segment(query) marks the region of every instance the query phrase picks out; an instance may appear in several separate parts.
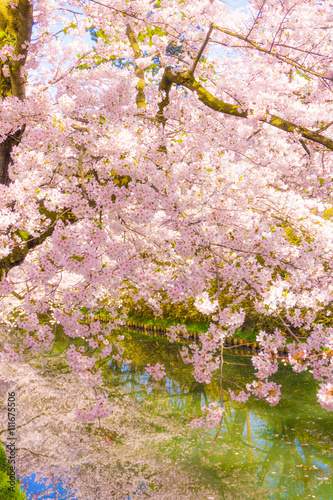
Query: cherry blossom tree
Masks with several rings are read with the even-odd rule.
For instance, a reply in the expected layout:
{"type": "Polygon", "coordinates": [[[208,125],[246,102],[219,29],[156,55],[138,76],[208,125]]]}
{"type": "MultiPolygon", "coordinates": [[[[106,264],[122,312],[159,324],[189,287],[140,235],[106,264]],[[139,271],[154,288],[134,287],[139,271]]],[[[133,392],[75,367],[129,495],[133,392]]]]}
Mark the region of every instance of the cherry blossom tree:
{"type": "MultiPolygon", "coordinates": [[[[1,54],[0,203],[1,209],[0,286],[2,323],[18,328],[25,340],[18,346],[2,342],[1,358],[22,363],[31,353],[50,351],[57,331],[72,339],[86,339],[86,345],[77,348],[74,341],[68,351],[68,362],[79,379],[95,392],[95,406],[77,409],[78,418],[88,421],[109,415],[101,388],[103,363],[111,357],[122,362],[127,348],[107,340],[108,332],[125,324],[124,299],[145,300],[158,316],[166,296],[173,303],[194,299],[198,310],[212,318],[208,332],[200,336],[200,343],[182,351],[185,363],[193,363],[196,380],[209,383],[214,372],[220,369],[222,398],[223,341],[244,323],[243,300],[250,298],[256,310],[281,322],[274,333],[260,331],[261,352],[253,358],[257,380],[230,393],[241,402],[253,395],[277,405],[281,388],[268,379],[278,368],[278,350],[287,345],[289,363],[295,372],[310,370],[321,384],[317,399],[326,410],[333,410],[333,329],[317,317],[330,312],[333,283],[331,274],[333,227],[330,219],[332,179],[332,7],[318,0],[251,0],[247,11],[232,11],[220,0],[54,1],[5,0],[0,3],[1,54]],[[107,310],[111,319],[107,326],[96,319],[96,311],[107,310]],[[227,286],[230,300],[227,307],[221,307],[221,295],[227,286]],[[306,338],[299,338],[298,329],[307,331],[306,338]]],[[[212,407],[200,422],[215,421],[223,412],[212,407]]],[[[148,366],[148,372],[160,378],[164,376],[164,366],[148,366]]]]}

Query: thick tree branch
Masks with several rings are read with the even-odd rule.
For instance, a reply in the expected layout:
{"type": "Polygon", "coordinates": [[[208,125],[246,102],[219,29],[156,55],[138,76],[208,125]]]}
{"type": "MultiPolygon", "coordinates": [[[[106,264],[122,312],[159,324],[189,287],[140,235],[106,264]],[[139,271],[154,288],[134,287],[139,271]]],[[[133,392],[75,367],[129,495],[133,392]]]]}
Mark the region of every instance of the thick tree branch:
{"type": "Polygon", "coordinates": [[[159,104],[159,110],[157,114],[156,118],[159,123],[163,123],[162,124],[164,128],[166,123],[166,119],[164,116],[164,108],[169,105],[170,102],[169,95],[172,85],[172,83],[168,77],[168,73],[169,72],[165,71],[159,85],[159,90],[165,94],[162,100],[159,104]]]}
{"type": "Polygon", "coordinates": [[[30,251],[33,250],[45,242],[46,239],[51,236],[54,230],[55,226],[57,220],[61,219],[73,223],[77,221],[77,218],[68,210],[60,214],[51,214],[55,220],[43,233],[36,237],[32,237],[28,236],[26,240],[21,244],[15,246],[10,254],[0,260],[0,281],[6,276],[11,269],[18,266],[22,264],[30,251]]]}
{"type": "MultiPolygon", "coordinates": [[[[3,62],[0,66],[1,81],[0,84],[0,96],[3,98],[10,96],[14,96],[21,100],[25,99],[25,78],[22,72],[26,60],[28,45],[31,39],[31,35],[33,22],[33,7],[29,0],[19,0],[18,4],[16,8],[12,8],[9,2],[2,0],[0,2],[0,31],[2,34],[0,49],[3,44],[15,44],[15,59],[13,58],[8,61],[9,78],[4,77],[2,70],[3,62]]],[[[11,154],[13,147],[20,142],[24,131],[24,126],[21,129],[8,135],[6,139],[0,143],[0,184],[8,186],[10,182],[9,173],[9,166],[11,162],[11,154]]]]}
{"type": "Polygon", "coordinates": [[[28,50],[28,44],[30,43],[33,23],[33,4],[28,0],[19,0],[18,7],[18,25],[17,36],[16,51],[17,55],[21,56],[18,61],[13,61],[10,66],[12,89],[13,96],[17,97],[22,101],[25,97],[25,78],[22,74],[22,69],[26,61],[28,50]]]}
{"type": "Polygon", "coordinates": [[[16,8],[12,8],[9,2],[1,0],[0,5],[0,28],[3,33],[6,33],[6,37],[4,37],[2,43],[6,43],[15,44],[15,58],[10,59],[8,64],[10,75],[10,88],[6,87],[6,94],[17,97],[22,101],[25,97],[25,78],[21,71],[26,61],[28,50],[28,44],[30,43],[33,23],[33,8],[32,3],[28,0],[19,0],[16,8]]]}
{"type": "Polygon", "coordinates": [[[11,153],[14,146],[20,142],[22,136],[24,131],[24,126],[23,128],[18,130],[14,133],[8,135],[4,141],[0,143],[0,184],[8,186],[10,182],[9,173],[9,165],[11,161],[11,153]]]}
{"type": "MultiPolygon", "coordinates": [[[[145,85],[144,70],[135,65],[135,73],[139,81],[136,87],[137,91],[137,95],[136,99],[137,107],[140,108],[146,107],[146,103],[144,91],[145,85]]],[[[126,34],[133,50],[135,59],[141,58],[141,52],[134,32],[129,23],[126,29],[126,34]]]]}
{"type": "Polygon", "coordinates": [[[163,77],[166,85],[167,81],[186,88],[195,92],[198,96],[200,101],[213,110],[234,116],[246,118],[249,113],[243,110],[240,105],[233,105],[226,103],[215,97],[200,84],[195,79],[192,73],[189,71],[174,74],[169,66],[166,70],[163,77]]]}
{"type": "MultiPolygon", "coordinates": [[[[214,96],[208,91],[198,82],[195,79],[193,75],[190,71],[174,74],[170,68],[166,68],[163,78],[167,81],[186,88],[196,93],[200,101],[208,107],[216,111],[233,116],[241,118],[247,118],[254,114],[252,109],[244,110],[238,105],[232,105],[224,102],[214,96]]],[[[291,122],[274,115],[268,114],[258,120],[262,122],[266,123],[279,129],[292,134],[298,133],[304,138],[320,144],[333,151],[333,140],[321,135],[317,132],[309,130],[307,128],[298,126],[291,122]]]]}

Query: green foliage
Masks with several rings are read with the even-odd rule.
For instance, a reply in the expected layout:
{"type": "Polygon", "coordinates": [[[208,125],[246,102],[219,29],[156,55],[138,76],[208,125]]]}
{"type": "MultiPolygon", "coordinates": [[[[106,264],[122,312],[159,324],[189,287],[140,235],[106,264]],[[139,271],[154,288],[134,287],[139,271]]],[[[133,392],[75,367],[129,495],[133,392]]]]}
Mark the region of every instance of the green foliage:
{"type": "Polygon", "coordinates": [[[145,32],[141,31],[140,32],[137,38],[139,42],[144,42],[146,37],[148,37],[150,41],[149,45],[153,45],[151,40],[154,35],[163,36],[167,36],[168,33],[160,28],[159,27],[155,27],[151,28],[148,26],[146,27],[145,28],[145,32]]]}
{"type": "Polygon", "coordinates": [[[167,327],[176,324],[185,324],[189,330],[196,331],[206,331],[210,321],[210,317],[199,312],[194,306],[194,299],[190,299],[187,304],[183,302],[177,303],[165,302],[162,306],[162,316],[156,317],[151,307],[142,299],[137,302],[127,296],[124,301],[126,312],[131,320],[135,322],[157,325],[167,327]]]}
{"type": "Polygon", "coordinates": [[[8,463],[6,457],[2,443],[0,442],[0,500],[26,500],[26,495],[20,488],[18,481],[16,481],[13,492],[11,487],[9,475],[11,467],[8,463]]]}
{"type": "MultiPolygon", "coordinates": [[[[328,208],[330,209],[325,210],[323,214],[323,218],[326,220],[328,220],[332,218],[333,214],[333,208],[328,208]]],[[[320,182],[320,179],[319,180],[320,182]]]]}
{"type": "Polygon", "coordinates": [[[114,184],[119,187],[125,186],[127,188],[130,181],[131,181],[131,177],[127,175],[120,175],[113,170],[111,170],[112,178],[114,184]]]}
{"type": "Polygon", "coordinates": [[[29,233],[23,230],[18,229],[16,232],[16,233],[23,241],[27,241],[29,238],[29,233]]]}
{"type": "Polygon", "coordinates": [[[72,21],[69,26],[65,27],[63,30],[64,34],[68,34],[66,33],[71,29],[75,29],[77,26],[77,24],[73,23],[72,21]]]}
{"type": "Polygon", "coordinates": [[[295,245],[298,246],[301,244],[302,240],[302,238],[296,235],[294,231],[291,227],[284,223],[282,225],[283,229],[284,228],[287,238],[290,243],[295,245]]]}
{"type": "Polygon", "coordinates": [[[310,81],[310,77],[306,74],[297,69],[296,68],[296,73],[300,76],[304,78],[309,82],[310,81]]]}
{"type": "MultiPolygon", "coordinates": [[[[136,302],[131,298],[125,296],[124,301],[125,309],[130,321],[152,325],[167,327],[177,324],[185,324],[189,331],[199,332],[203,332],[207,331],[213,315],[205,315],[199,312],[194,305],[194,299],[191,299],[186,302],[172,303],[164,297],[165,302],[162,305],[162,315],[157,317],[151,307],[142,299],[136,302]]],[[[285,326],[284,322],[290,323],[286,320],[286,315],[287,311],[280,312],[280,317],[257,312],[254,306],[254,299],[250,294],[236,305],[231,307],[236,311],[242,308],[245,313],[245,320],[243,326],[236,331],[235,336],[251,342],[255,341],[259,331],[263,330],[272,335],[277,328],[286,335],[287,339],[291,337],[290,333],[285,326]]],[[[326,327],[333,327],[333,308],[330,304],[317,313],[313,323],[321,323],[326,327]]],[[[219,303],[222,310],[231,304],[235,298],[229,291],[228,285],[222,291],[219,298],[219,303]]],[[[291,328],[299,337],[307,337],[311,331],[302,328],[291,328]]],[[[210,295],[216,294],[216,283],[212,282],[210,295]]],[[[301,310],[301,316],[304,317],[308,310],[301,310]]],[[[289,314],[293,315],[293,311],[290,309],[289,314]]],[[[275,274],[279,274],[278,268],[275,274]]]]}

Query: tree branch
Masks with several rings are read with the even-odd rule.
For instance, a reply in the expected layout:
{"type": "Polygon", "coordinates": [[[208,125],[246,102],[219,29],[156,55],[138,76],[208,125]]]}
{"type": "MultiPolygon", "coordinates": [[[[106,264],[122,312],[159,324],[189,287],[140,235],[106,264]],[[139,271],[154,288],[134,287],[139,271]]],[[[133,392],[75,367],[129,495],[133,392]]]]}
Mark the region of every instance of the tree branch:
{"type": "Polygon", "coordinates": [[[21,245],[15,246],[10,254],[0,260],[0,281],[6,276],[11,269],[18,266],[22,264],[30,251],[33,250],[39,246],[50,236],[51,236],[54,230],[56,222],[58,219],[66,220],[71,223],[76,222],[77,218],[68,210],[62,213],[55,216],[55,220],[52,225],[48,227],[46,231],[36,237],[30,237],[21,245]]]}
{"type": "MultiPolygon", "coordinates": [[[[213,27],[219,31],[236,38],[242,40],[247,43],[251,47],[263,53],[265,53],[274,57],[281,61],[293,66],[298,69],[318,77],[327,80],[331,80],[331,78],[312,70],[305,67],[293,60],[285,56],[280,55],[272,52],[271,49],[265,49],[252,40],[250,40],[245,36],[220,27],[214,24],[213,27]]],[[[221,42],[215,41],[215,43],[220,43],[223,45],[221,42]]]]}
{"type": "MultiPolygon", "coordinates": [[[[135,73],[139,81],[136,87],[137,91],[137,95],[136,99],[137,107],[140,108],[146,107],[146,103],[144,91],[145,85],[144,70],[135,65],[135,73]]],[[[134,32],[129,23],[128,25],[127,23],[126,34],[133,50],[135,59],[141,58],[141,52],[134,32]]]]}
{"type": "MultiPolygon", "coordinates": [[[[28,0],[19,0],[18,4],[16,8],[12,8],[9,2],[0,2],[0,31],[6,35],[2,40],[0,46],[7,43],[15,44],[15,56],[19,56],[18,60],[9,60],[8,64],[9,74],[9,78],[4,78],[1,71],[2,63],[0,65],[0,97],[14,96],[21,100],[25,100],[25,77],[22,72],[27,56],[28,45],[31,39],[31,35],[33,22],[33,8],[32,3],[28,0]]],[[[11,162],[11,154],[13,146],[20,142],[24,131],[24,125],[22,128],[9,134],[0,144],[0,184],[8,186],[10,182],[9,173],[9,166],[11,162]]]]}
{"type": "Polygon", "coordinates": [[[13,147],[19,143],[21,139],[24,132],[25,126],[13,133],[10,133],[3,142],[0,143],[0,184],[8,186],[10,184],[9,171],[9,166],[11,162],[11,154],[13,147]]]}
{"type": "MultiPolygon", "coordinates": [[[[194,78],[193,74],[189,71],[174,74],[170,68],[166,68],[164,78],[170,82],[180,86],[182,86],[196,93],[200,101],[208,107],[216,111],[229,115],[241,118],[247,118],[253,115],[254,111],[250,109],[244,111],[240,105],[232,105],[224,102],[214,96],[208,91],[198,82],[194,78]]],[[[320,144],[333,151],[333,140],[321,135],[319,133],[297,125],[289,121],[274,115],[267,114],[267,115],[259,119],[259,121],[270,125],[291,134],[298,133],[304,138],[320,144]]]]}
{"type": "Polygon", "coordinates": [[[194,62],[191,71],[191,73],[194,75],[195,70],[198,63],[209,40],[211,34],[215,25],[211,24],[205,39],[203,44],[202,45],[194,62]]]}
{"type": "Polygon", "coordinates": [[[172,85],[172,83],[168,77],[168,69],[165,69],[163,76],[159,84],[159,89],[160,91],[165,93],[165,95],[161,102],[160,102],[158,106],[159,108],[156,118],[159,123],[163,123],[162,124],[164,128],[166,123],[166,119],[164,116],[164,108],[169,105],[170,102],[169,95],[172,85]]]}
{"type": "Polygon", "coordinates": [[[303,148],[310,157],[311,155],[311,153],[304,140],[300,139],[300,141],[299,141],[301,144],[303,148]]]}

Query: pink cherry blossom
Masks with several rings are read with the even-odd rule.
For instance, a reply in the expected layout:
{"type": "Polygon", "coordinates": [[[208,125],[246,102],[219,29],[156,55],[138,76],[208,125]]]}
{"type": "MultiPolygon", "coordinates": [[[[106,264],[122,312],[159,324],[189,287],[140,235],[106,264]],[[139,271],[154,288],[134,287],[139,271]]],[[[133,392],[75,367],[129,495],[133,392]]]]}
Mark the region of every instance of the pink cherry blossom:
{"type": "Polygon", "coordinates": [[[319,404],[325,409],[329,411],[333,411],[333,385],[332,383],[328,383],[326,384],[321,384],[317,396],[319,404]]]}
{"type": "Polygon", "coordinates": [[[215,402],[211,402],[208,407],[204,405],[201,409],[204,414],[202,417],[196,418],[190,421],[189,425],[196,428],[203,427],[209,429],[213,428],[220,423],[221,419],[223,418],[224,408],[222,408],[215,402]]]}
{"type": "Polygon", "coordinates": [[[145,369],[151,376],[154,380],[158,381],[162,379],[166,375],[165,371],[164,366],[158,363],[157,363],[154,365],[148,364],[145,368],[145,369]]]}
{"type": "Polygon", "coordinates": [[[239,391],[237,395],[234,391],[233,391],[229,389],[230,396],[232,400],[242,403],[245,403],[248,399],[250,396],[250,394],[248,394],[244,391],[239,391]]]}

